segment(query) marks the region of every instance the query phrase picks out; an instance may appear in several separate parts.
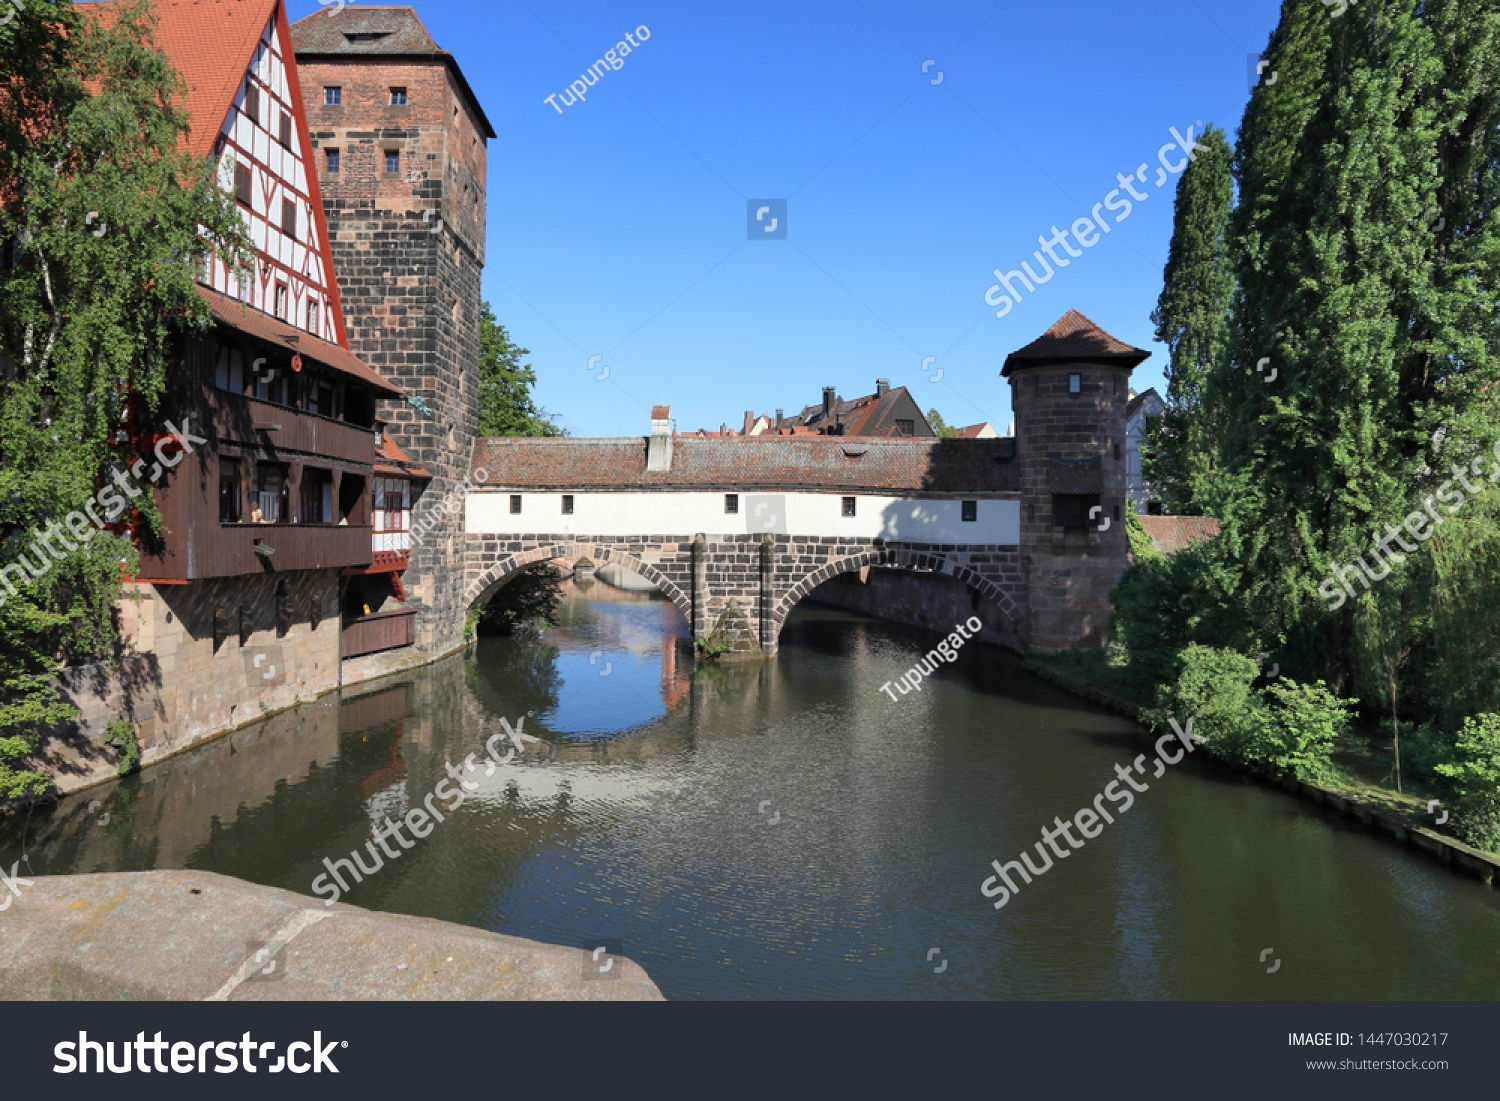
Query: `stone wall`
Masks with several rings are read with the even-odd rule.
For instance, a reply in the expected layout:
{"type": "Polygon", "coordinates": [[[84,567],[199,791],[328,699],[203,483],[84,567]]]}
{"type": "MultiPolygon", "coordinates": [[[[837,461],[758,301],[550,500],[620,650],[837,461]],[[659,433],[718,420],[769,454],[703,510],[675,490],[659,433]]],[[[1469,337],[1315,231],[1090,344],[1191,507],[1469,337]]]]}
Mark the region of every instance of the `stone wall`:
{"type": "Polygon", "coordinates": [[[893,543],[882,540],[778,535],[713,536],[666,535],[601,537],[530,534],[514,536],[470,533],[466,545],[466,598],[470,606],[482,606],[501,585],[527,566],[557,558],[586,556],[597,564],[616,563],[654,582],[681,610],[696,640],[705,641],[725,622],[738,623],[742,614],[756,646],[767,655],[775,653],[780,630],[793,607],[820,585],[841,574],[871,566],[895,566],[944,576],[979,593],[992,607],[996,640],[1017,648],[1026,626],[1026,590],[1016,547],[893,543]]]}
{"type": "Polygon", "coordinates": [[[992,602],[984,598],[974,589],[947,575],[876,567],[840,575],[816,587],[806,596],[807,600],[853,611],[912,626],[947,633],[971,617],[977,617],[983,625],[978,634],[981,640],[1018,650],[1017,638],[1003,630],[1004,616],[992,602]]]}
{"type": "Polygon", "coordinates": [[[114,751],[102,745],[108,723],[123,717],[135,722],[143,767],[223,733],[339,688],[341,677],[338,569],[194,581],[186,585],[130,583],[116,608],[128,656],[120,661],[62,670],[55,678],[61,696],[81,711],[80,719],[49,729],[29,766],[48,770],[64,792],[114,775],[114,751]]]}
{"type": "MultiPolygon", "coordinates": [[[[472,442],[477,435],[480,277],[484,259],[486,147],[480,122],[443,59],[364,57],[298,62],[351,350],[432,412],[428,415],[405,400],[382,401],[379,413],[396,443],[433,476],[413,503],[414,516],[440,515],[432,506],[467,476],[472,442]],[[327,173],[327,148],[341,149],[340,173],[327,173]],[[407,106],[389,106],[389,88],[406,87],[407,106]],[[324,105],[325,86],[341,86],[341,105],[324,105]],[[401,153],[399,173],[384,171],[386,150],[401,153]]],[[[403,580],[410,601],[417,609],[416,648],[438,654],[461,642],[465,608],[461,597],[462,512],[446,515],[413,552],[403,580]]]]}
{"type": "Polygon", "coordinates": [[[1021,557],[1027,581],[1031,624],[1025,639],[1027,648],[1044,652],[1103,646],[1113,611],[1109,597],[1128,565],[1128,542],[1122,510],[1126,502],[1125,430],[1130,370],[1123,367],[1083,363],[1015,368],[1010,378],[1017,430],[1017,455],[1021,485],[1021,557]],[[1102,510],[1097,522],[1086,529],[1060,527],[1051,511],[1058,462],[1077,463],[1098,460],[1097,484],[1102,510]],[[1079,394],[1069,393],[1070,374],[1081,374],[1079,394]]]}

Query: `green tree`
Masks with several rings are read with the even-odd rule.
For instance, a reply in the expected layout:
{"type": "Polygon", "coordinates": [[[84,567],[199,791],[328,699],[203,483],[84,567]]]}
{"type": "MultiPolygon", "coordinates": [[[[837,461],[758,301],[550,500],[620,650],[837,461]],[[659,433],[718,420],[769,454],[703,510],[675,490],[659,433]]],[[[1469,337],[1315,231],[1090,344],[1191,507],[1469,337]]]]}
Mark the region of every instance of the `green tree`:
{"type": "Polygon", "coordinates": [[[929,424],[939,438],[955,438],[957,434],[957,428],[948,425],[934,407],[928,410],[926,416],[929,424]]]}
{"type": "Polygon", "coordinates": [[[511,342],[505,327],[497,322],[487,302],[481,302],[480,322],[479,436],[560,436],[566,433],[552,422],[557,415],[547,413],[535,404],[531,391],[537,380],[533,367],[521,360],[531,352],[511,342]]]}
{"type": "Polygon", "coordinates": [[[1161,295],[1151,316],[1157,340],[1167,345],[1170,354],[1164,412],[1150,422],[1143,458],[1143,474],[1171,513],[1186,516],[1205,512],[1199,495],[1216,466],[1222,414],[1213,401],[1212,375],[1227,365],[1233,280],[1226,235],[1233,197],[1230,148],[1223,131],[1211,126],[1196,140],[1204,148],[1179,176],[1174,208],[1174,225],[1161,295]]]}
{"type": "MultiPolygon", "coordinates": [[[[235,202],[217,185],[207,159],[187,152],[186,84],[154,44],[155,15],[144,0],[114,5],[109,23],[88,16],[88,6],[39,0],[17,9],[0,34],[0,267],[0,563],[8,583],[0,591],[0,730],[0,796],[14,797],[46,790],[46,774],[16,767],[44,726],[76,717],[77,711],[57,698],[48,675],[60,658],[107,654],[115,643],[112,609],[120,591],[121,563],[133,570],[138,558],[130,540],[101,533],[49,558],[37,539],[90,500],[110,468],[129,469],[138,455],[122,429],[149,435],[164,431],[163,417],[181,421],[179,408],[162,409],[168,364],[177,355],[183,333],[208,324],[208,306],[195,292],[195,276],[214,247],[233,265],[243,264],[249,246],[235,202]]],[[[147,533],[159,523],[150,493],[132,500],[147,533]]]]}
{"type": "Polygon", "coordinates": [[[1240,199],[1230,223],[1237,286],[1230,363],[1215,372],[1209,386],[1225,418],[1219,441],[1220,466],[1204,489],[1205,507],[1224,522],[1215,546],[1215,581],[1234,594],[1263,644],[1285,641],[1293,659],[1346,689],[1357,628],[1354,600],[1331,612],[1317,588],[1335,568],[1368,551],[1374,535],[1401,521],[1449,478],[1454,460],[1494,441],[1500,386],[1500,344],[1494,340],[1494,302],[1500,295],[1500,228],[1492,214],[1500,203],[1500,1],[1441,0],[1353,6],[1335,20],[1319,5],[1288,1],[1266,52],[1277,82],[1256,87],[1240,130],[1234,164],[1240,199]]]}

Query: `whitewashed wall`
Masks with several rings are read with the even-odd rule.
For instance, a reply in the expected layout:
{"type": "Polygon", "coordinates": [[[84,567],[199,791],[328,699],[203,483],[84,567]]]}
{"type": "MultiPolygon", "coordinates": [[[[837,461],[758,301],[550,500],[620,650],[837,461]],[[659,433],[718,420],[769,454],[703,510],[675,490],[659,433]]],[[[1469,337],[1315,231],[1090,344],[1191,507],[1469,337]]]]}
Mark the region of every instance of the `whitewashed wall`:
{"type": "Polygon", "coordinates": [[[739,493],[739,514],[724,513],[724,492],[574,492],[574,513],[562,513],[562,494],[488,487],[467,497],[465,530],[469,533],[537,533],[603,536],[637,534],[753,534],[763,532],[810,536],[839,536],[920,542],[1016,545],[1019,541],[1019,500],[977,497],[977,520],[962,522],[959,499],[918,499],[856,494],[856,517],[841,516],[842,493],[739,493]],[[522,495],[522,514],[509,513],[510,493],[522,495]]]}

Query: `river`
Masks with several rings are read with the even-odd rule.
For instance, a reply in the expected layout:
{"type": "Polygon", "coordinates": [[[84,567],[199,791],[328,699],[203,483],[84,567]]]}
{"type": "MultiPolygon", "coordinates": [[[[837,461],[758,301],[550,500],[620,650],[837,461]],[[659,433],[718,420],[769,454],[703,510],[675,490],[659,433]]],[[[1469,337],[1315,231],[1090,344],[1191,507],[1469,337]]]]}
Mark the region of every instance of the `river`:
{"type": "Polygon", "coordinates": [[[1166,771],[1115,822],[996,909],[980,892],[994,859],[1015,860],[1054,820],[1091,805],[1122,765],[1151,750],[1143,729],[1033,678],[1012,655],[970,643],[921,690],[892,700],[881,690],[937,641],[934,634],[807,603],[794,610],[772,663],[695,667],[680,612],[656,595],[568,581],[559,624],[539,641],[484,637],[470,653],[282,713],[127,779],[0,824],[0,858],[37,874],[177,868],[206,869],[311,895],[313,879],[371,839],[372,823],[406,814],[507,719],[544,740],[499,769],[464,774],[478,788],[445,820],[344,895],[343,901],[632,957],[671,999],[1491,999],[1500,995],[1500,892],[1194,756],[1166,771]]]}

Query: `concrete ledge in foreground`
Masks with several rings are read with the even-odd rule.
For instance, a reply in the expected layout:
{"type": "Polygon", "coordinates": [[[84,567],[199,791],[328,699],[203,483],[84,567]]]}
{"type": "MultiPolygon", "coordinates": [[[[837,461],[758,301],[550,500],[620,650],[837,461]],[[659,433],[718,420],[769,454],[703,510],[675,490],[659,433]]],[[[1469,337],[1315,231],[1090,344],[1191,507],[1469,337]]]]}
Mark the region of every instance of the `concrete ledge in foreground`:
{"type": "Polygon", "coordinates": [[[664,1000],[641,966],[620,957],[602,974],[589,952],[498,934],[438,920],[371,911],[341,903],[330,906],[296,893],[207,872],[159,871],[35,877],[0,915],[0,1000],[664,1000]]]}

